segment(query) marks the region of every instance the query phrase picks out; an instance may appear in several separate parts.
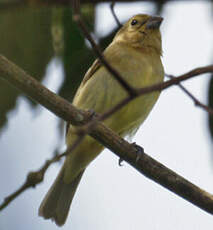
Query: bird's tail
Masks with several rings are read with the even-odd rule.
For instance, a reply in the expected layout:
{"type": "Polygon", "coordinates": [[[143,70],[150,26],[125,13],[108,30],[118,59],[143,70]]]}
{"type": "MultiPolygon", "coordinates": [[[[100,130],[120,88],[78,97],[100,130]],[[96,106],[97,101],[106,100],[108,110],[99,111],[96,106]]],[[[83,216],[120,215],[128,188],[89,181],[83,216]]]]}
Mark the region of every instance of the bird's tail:
{"type": "Polygon", "coordinates": [[[63,178],[64,176],[64,167],[62,167],[62,168],[54,183],[53,184],[44,198],[40,206],[39,211],[39,215],[45,217],[43,218],[47,219],[51,218],[58,226],[62,226],[65,223],[70,207],[72,201],[76,190],[84,171],[80,172],[78,176],[72,181],[68,184],[64,182],[63,178]]]}

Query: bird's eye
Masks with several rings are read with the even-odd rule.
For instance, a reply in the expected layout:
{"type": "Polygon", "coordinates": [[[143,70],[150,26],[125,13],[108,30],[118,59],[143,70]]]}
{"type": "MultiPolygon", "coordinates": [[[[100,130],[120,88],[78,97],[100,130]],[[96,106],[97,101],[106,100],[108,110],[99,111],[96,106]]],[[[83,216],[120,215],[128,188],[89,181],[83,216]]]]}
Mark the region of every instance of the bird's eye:
{"type": "Polygon", "coordinates": [[[131,25],[135,25],[139,22],[135,19],[134,19],[131,21],[131,25]]]}

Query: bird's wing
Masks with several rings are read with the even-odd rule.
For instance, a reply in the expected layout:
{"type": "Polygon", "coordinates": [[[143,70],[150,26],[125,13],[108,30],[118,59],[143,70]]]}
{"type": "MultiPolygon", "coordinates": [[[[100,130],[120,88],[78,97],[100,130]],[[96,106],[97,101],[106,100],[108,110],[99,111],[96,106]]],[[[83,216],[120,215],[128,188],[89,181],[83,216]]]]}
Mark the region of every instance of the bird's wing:
{"type": "MultiPolygon", "coordinates": [[[[83,87],[85,84],[94,74],[102,65],[99,59],[96,59],[93,63],[91,67],[88,70],[84,76],[84,77],[77,91],[75,97],[78,93],[79,89],[83,87]]],[[[67,135],[70,125],[69,121],[66,126],[66,135],[67,135]]]]}
{"type": "Polygon", "coordinates": [[[102,65],[99,59],[96,59],[93,63],[92,65],[88,70],[85,75],[83,79],[80,87],[82,87],[92,76],[101,66],[102,65]]]}
{"type": "MultiPolygon", "coordinates": [[[[85,84],[103,65],[99,59],[96,59],[93,63],[91,67],[89,68],[84,77],[79,88],[82,88],[85,84]]],[[[115,48],[113,44],[112,43],[104,50],[103,54],[105,58],[105,59],[112,58],[112,56],[115,56],[114,51],[113,51],[115,48]]]]}
{"type": "MultiPolygon", "coordinates": [[[[73,100],[74,102],[76,97],[77,98],[81,91],[89,80],[94,76],[98,76],[100,75],[96,74],[98,70],[102,67],[103,67],[103,65],[99,59],[96,59],[86,73],[75,95],[73,100]]],[[[120,56],[119,53],[120,52],[115,52],[117,46],[113,47],[115,46],[112,44],[110,44],[105,50],[103,53],[103,54],[106,59],[110,59],[114,58],[116,59],[120,56]]],[[[66,135],[67,135],[70,125],[70,123],[67,123],[66,130],[66,135]]]]}

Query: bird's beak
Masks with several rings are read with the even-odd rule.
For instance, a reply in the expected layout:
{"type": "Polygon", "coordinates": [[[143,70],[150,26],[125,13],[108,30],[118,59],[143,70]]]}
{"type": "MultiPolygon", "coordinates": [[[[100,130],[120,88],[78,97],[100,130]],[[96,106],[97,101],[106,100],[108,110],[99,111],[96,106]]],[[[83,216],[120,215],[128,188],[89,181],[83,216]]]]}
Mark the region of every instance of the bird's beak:
{"type": "Polygon", "coordinates": [[[146,28],[149,29],[158,29],[160,26],[163,20],[163,18],[159,16],[154,16],[149,18],[147,23],[146,24],[146,28]]]}

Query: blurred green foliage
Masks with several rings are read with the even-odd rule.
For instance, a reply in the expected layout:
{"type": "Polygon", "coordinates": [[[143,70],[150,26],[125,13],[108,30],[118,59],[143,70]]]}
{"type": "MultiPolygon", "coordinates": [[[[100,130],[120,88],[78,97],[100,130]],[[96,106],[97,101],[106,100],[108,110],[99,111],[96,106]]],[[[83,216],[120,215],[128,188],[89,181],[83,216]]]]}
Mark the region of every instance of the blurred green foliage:
{"type": "MultiPolygon", "coordinates": [[[[72,20],[72,14],[70,8],[64,8],[63,19],[62,17],[64,36],[64,50],[62,56],[64,66],[65,78],[64,83],[59,92],[59,94],[71,101],[86,72],[91,65],[95,59],[95,56],[91,48],[86,44],[85,39],[75,23],[72,20]]],[[[90,29],[90,33],[94,31],[94,7],[91,5],[85,5],[82,10],[85,19],[88,23],[87,27],[90,29]]],[[[102,50],[110,43],[114,36],[115,32],[114,31],[107,36],[99,40],[99,44],[102,48],[102,50]]]]}
{"type": "MultiPolygon", "coordinates": [[[[41,8],[27,7],[2,11],[0,15],[0,29],[1,33],[0,40],[0,53],[2,54],[22,68],[39,81],[43,79],[46,68],[48,64],[54,56],[58,56],[62,61],[64,68],[64,81],[59,91],[60,95],[71,101],[85,73],[95,59],[94,54],[82,35],[76,24],[73,22],[71,9],[67,7],[54,7],[50,8],[44,7],[41,8]]],[[[5,82],[0,79],[0,130],[4,127],[7,122],[7,113],[15,107],[17,99],[21,92],[16,90],[5,82]]],[[[94,12],[94,5],[87,4],[83,6],[82,11],[84,17],[87,22],[87,26],[92,33],[94,30],[95,19],[94,12]]],[[[114,36],[114,32],[100,40],[100,45],[104,48],[108,45],[114,36]]],[[[36,104],[29,100],[33,108],[36,104]]]]}
{"type": "MultiPolygon", "coordinates": [[[[43,77],[46,67],[53,53],[51,42],[51,34],[50,30],[51,22],[51,9],[47,8],[40,8],[42,9],[24,7],[16,10],[9,10],[1,11],[0,18],[0,29],[1,33],[0,38],[0,53],[6,56],[7,58],[15,63],[29,73],[38,80],[40,81],[43,77]]],[[[7,122],[6,115],[9,111],[13,109],[16,103],[17,97],[21,94],[19,92],[9,85],[1,80],[0,81],[0,129],[7,122]]]]}
{"type": "MultiPolygon", "coordinates": [[[[84,38],[79,30],[77,25],[72,20],[72,13],[70,8],[64,8],[62,21],[63,25],[64,37],[64,50],[62,56],[63,61],[65,78],[64,83],[59,92],[59,94],[71,101],[85,73],[90,66],[94,60],[94,56],[92,50],[87,46],[84,38]]],[[[94,9],[91,5],[87,5],[83,7],[87,9],[87,15],[90,19],[90,25],[89,27],[91,31],[93,31],[94,21],[94,9]]]]}

